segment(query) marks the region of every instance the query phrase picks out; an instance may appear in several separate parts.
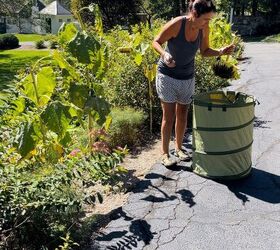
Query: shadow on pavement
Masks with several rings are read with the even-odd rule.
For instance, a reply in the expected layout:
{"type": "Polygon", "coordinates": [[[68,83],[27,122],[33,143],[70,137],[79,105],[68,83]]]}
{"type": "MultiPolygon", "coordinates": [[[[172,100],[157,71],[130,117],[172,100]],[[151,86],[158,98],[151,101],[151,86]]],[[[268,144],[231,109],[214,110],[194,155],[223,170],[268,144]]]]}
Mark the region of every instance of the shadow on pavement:
{"type": "Polygon", "coordinates": [[[137,248],[139,242],[143,241],[145,245],[148,245],[153,238],[154,233],[151,232],[151,227],[145,220],[139,219],[134,220],[134,218],[130,217],[123,211],[122,207],[121,207],[111,212],[110,221],[117,220],[121,218],[127,221],[131,221],[131,223],[128,230],[116,230],[107,234],[100,232],[95,238],[93,244],[89,249],[111,249],[109,250],[118,249],[130,249],[137,248]],[[105,245],[101,244],[101,242],[105,242],[105,245]],[[106,242],[111,242],[107,245],[106,242]]]}
{"type": "MultiPolygon", "coordinates": [[[[131,223],[123,228],[120,227],[112,228],[113,231],[107,234],[103,233],[99,233],[95,235],[93,241],[93,246],[89,249],[135,249],[140,247],[140,243],[141,241],[141,246],[148,245],[153,238],[156,233],[151,231],[151,226],[146,220],[142,219],[136,219],[127,215],[127,213],[121,207],[111,212],[109,217],[108,222],[115,220],[121,219],[125,221],[129,221],[131,223]]],[[[152,195],[150,194],[139,200],[142,200],[155,203],[172,201],[178,199],[188,204],[191,208],[196,204],[193,199],[194,197],[193,193],[188,190],[183,189],[179,190],[172,194],[168,194],[159,187],[152,183],[152,180],[161,179],[165,182],[172,181],[177,181],[174,179],[160,174],[154,173],[150,173],[145,176],[145,179],[140,181],[137,185],[134,190],[131,190],[132,193],[143,193],[149,189],[155,190],[158,195],[152,195]]]]}
{"type": "Polygon", "coordinates": [[[184,189],[182,189],[176,192],[177,193],[181,195],[181,200],[190,205],[189,206],[189,207],[193,207],[196,204],[193,199],[195,197],[192,192],[189,192],[191,191],[184,189]]]}
{"type": "Polygon", "coordinates": [[[217,182],[227,186],[230,191],[234,193],[236,197],[242,201],[243,203],[250,202],[250,196],[255,198],[269,203],[276,204],[280,203],[280,176],[258,169],[252,167],[252,171],[251,175],[246,178],[239,180],[228,182],[221,181],[217,181],[217,182]]]}
{"type": "Polygon", "coordinates": [[[267,126],[267,124],[273,122],[271,121],[266,121],[259,119],[262,117],[256,117],[254,121],[254,125],[253,123],[254,128],[260,128],[271,129],[271,127],[267,126]]]}
{"type": "MultiPolygon", "coordinates": [[[[168,194],[152,184],[150,180],[145,180],[140,182],[139,188],[133,191],[134,192],[143,192],[148,188],[152,187],[153,188],[163,195],[165,197],[158,197],[154,195],[148,195],[147,197],[140,199],[147,201],[155,203],[170,201],[178,199],[179,198],[175,195],[168,195],[168,194]]],[[[194,195],[190,191],[185,189],[181,189],[181,190],[176,191],[176,194],[180,194],[181,200],[188,204],[191,207],[195,205],[195,202],[193,201],[194,195]]],[[[173,179],[159,174],[153,173],[149,173],[151,174],[147,174],[145,178],[148,179],[152,179],[161,178],[166,181],[176,181],[173,179]]],[[[178,166],[178,168],[182,169],[184,167],[178,166]]]]}

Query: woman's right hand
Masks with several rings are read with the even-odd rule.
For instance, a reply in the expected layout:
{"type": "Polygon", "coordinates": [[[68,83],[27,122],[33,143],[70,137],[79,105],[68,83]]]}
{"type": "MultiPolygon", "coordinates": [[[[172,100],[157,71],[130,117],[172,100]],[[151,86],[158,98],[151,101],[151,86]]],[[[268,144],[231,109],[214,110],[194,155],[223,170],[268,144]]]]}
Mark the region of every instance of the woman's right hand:
{"type": "Polygon", "coordinates": [[[235,47],[235,45],[233,44],[230,45],[225,47],[221,49],[220,49],[219,53],[220,57],[222,55],[229,55],[233,54],[235,47]]]}
{"type": "Polygon", "coordinates": [[[176,66],[175,61],[174,61],[172,56],[167,52],[165,52],[163,56],[163,60],[164,62],[167,66],[172,68],[176,66]]]}

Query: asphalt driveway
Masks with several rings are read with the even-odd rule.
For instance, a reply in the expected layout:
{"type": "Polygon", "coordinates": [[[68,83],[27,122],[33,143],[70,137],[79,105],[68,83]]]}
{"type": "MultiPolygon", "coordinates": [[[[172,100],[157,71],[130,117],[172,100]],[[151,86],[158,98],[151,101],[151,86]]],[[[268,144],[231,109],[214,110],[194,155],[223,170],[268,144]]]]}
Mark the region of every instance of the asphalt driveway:
{"type": "MultiPolygon", "coordinates": [[[[222,183],[202,178],[188,171],[187,166],[180,166],[174,171],[166,169],[158,163],[153,166],[152,170],[130,195],[127,204],[117,209],[111,216],[111,221],[103,231],[94,236],[90,249],[152,249],[185,250],[205,249],[209,250],[228,249],[266,249],[273,250],[280,249],[280,94],[280,44],[266,43],[247,43],[244,56],[248,59],[241,62],[242,75],[240,80],[233,82],[230,88],[256,96],[260,103],[256,108],[256,119],[254,125],[253,164],[252,174],[249,178],[229,183],[222,183]]],[[[186,140],[186,146],[190,146],[190,141],[186,140]]]]}

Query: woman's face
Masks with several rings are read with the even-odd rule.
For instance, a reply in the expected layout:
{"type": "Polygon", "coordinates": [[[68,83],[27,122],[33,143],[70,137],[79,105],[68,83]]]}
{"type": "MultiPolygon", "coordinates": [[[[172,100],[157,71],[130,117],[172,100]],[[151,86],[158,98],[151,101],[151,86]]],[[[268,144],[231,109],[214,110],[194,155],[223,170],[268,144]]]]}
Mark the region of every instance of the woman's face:
{"type": "Polygon", "coordinates": [[[194,15],[195,19],[194,19],[196,24],[199,29],[201,29],[205,27],[207,24],[208,26],[209,21],[214,17],[215,13],[214,12],[211,12],[203,14],[199,17],[196,17],[196,15],[194,15]]]}

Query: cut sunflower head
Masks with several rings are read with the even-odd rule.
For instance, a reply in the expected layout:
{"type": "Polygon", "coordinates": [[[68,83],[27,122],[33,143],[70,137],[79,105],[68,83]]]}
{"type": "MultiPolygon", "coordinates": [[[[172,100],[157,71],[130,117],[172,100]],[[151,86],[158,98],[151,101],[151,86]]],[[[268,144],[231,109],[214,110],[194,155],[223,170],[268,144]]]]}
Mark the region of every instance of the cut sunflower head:
{"type": "Polygon", "coordinates": [[[215,75],[225,79],[237,79],[239,78],[239,74],[238,69],[234,64],[226,60],[226,61],[223,60],[219,57],[218,57],[216,62],[212,65],[212,69],[213,69],[215,75]]]}

